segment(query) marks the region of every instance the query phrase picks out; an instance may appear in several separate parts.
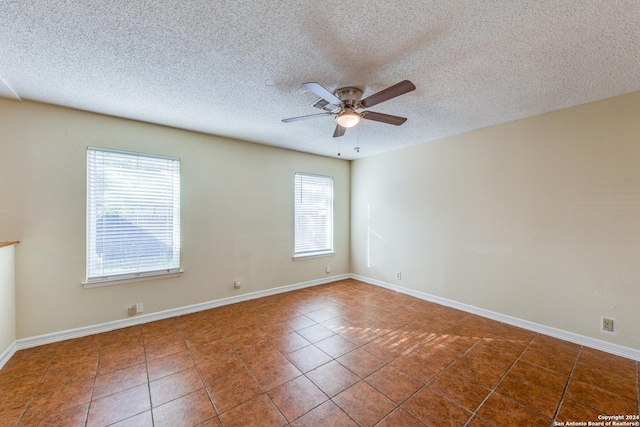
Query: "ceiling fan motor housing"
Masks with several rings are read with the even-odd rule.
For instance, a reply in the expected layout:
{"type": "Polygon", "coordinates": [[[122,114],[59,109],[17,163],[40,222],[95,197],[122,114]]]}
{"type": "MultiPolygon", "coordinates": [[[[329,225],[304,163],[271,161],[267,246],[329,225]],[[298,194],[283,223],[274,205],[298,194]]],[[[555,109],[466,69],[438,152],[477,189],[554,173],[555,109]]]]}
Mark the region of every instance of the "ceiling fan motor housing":
{"type": "Polygon", "coordinates": [[[334,91],[334,95],[344,103],[345,107],[349,108],[356,108],[358,102],[361,99],[363,92],[361,89],[354,87],[345,87],[343,88],[339,88],[334,91]]]}

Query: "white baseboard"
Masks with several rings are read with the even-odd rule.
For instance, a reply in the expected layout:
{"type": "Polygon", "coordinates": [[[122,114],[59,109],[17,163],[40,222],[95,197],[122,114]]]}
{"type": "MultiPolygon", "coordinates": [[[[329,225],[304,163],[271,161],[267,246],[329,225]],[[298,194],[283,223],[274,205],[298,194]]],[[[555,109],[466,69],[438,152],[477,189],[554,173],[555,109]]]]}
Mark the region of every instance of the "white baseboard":
{"type": "Polygon", "coordinates": [[[16,341],[12,342],[9,347],[1,353],[0,354],[0,370],[3,367],[14,354],[17,350],[16,341]]]}
{"type": "Polygon", "coordinates": [[[394,285],[374,279],[354,274],[345,274],[314,280],[235,296],[134,317],[105,323],[26,338],[17,340],[0,354],[0,370],[13,355],[18,350],[109,331],[192,313],[235,303],[329,283],[350,278],[403,293],[421,299],[457,309],[518,327],[550,336],[638,361],[640,361],[640,350],[623,346],[562,330],[480,308],[422,292],[394,285]]]}
{"type": "Polygon", "coordinates": [[[350,274],[351,278],[367,283],[375,285],[406,294],[414,297],[474,314],[531,331],[551,336],[560,339],[637,361],[640,361],[640,350],[581,335],[503,314],[429,294],[370,278],[354,274],[350,274]]]}
{"type": "MultiPolygon", "coordinates": [[[[186,306],[154,313],[147,314],[100,324],[52,333],[17,340],[14,344],[14,352],[18,350],[61,341],[109,331],[188,314],[235,303],[273,295],[291,291],[333,282],[350,278],[349,273],[285,286],[235,296],[186,306]]],[[[7,358],[11,357],[12,353],[7,358]]]]}

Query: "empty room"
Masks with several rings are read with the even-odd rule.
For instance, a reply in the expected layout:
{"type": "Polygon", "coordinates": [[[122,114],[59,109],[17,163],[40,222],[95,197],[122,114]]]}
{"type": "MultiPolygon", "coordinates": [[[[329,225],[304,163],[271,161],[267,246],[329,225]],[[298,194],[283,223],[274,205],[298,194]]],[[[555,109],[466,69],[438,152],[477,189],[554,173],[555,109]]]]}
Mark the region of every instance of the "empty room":
{"type": "Polygon", "coordinates": [[[0,0],[0,426],[640,426],[640,3],[631,0],[507,2],[375,1],[280,2],[270,1],[208,1],[0,0]]]}

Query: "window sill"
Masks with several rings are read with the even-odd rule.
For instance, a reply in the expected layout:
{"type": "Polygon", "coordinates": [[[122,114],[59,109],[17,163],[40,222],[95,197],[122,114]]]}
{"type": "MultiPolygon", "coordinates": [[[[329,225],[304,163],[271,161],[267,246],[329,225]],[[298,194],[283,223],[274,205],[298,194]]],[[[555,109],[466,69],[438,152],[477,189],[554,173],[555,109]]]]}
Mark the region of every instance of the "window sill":
{"type": "Polygon", "coordinates": [[[305,254],[294,254],[293,259],[294,261],[299,260],[314,258],[329,257],[335,255],[335,251],[328,251],[326,252],[316,252],[305,254]]]}
{"type": "Polygon", "coordinates": [[[136,275],[132,275],[124,277],[118,277],[93,280],[82,282],[83,287],[87,289],[101,287],[130,283],[153,280],[181,276],[184,270],[178,270],[170,272],[150,273],[136,275]]]}

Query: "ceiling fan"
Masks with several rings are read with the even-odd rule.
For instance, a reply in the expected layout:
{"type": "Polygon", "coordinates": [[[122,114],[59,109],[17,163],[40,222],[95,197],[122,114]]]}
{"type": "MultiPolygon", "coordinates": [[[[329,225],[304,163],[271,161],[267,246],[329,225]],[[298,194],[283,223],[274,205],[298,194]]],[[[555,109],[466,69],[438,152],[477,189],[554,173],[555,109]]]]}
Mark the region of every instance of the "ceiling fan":
{"type": "Polygon", "coordinates": [[[333,115],[336,121],[336,126],[333,137],[343,136],[347,128],[354,127],[363,119],[372,120],[398,126],[404,123],[407,119],[402,117],[370,111],[359,112],[356,110],[368,108],[380,103],[412,91],[417,87],[407,79],[398,83],[361,100],[363,91],[356,87],[348,87],[338,88],[332,93],[316,82],[303,83],[303,87],[319,96],[321,99],[314,103],[314,107],[324,110],[325,112],[285,119],[281,120],[285,123],[333,115]]]}

